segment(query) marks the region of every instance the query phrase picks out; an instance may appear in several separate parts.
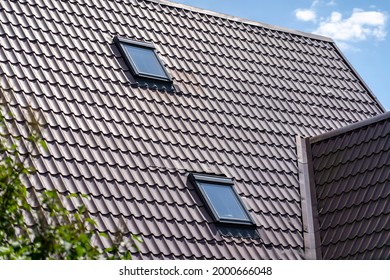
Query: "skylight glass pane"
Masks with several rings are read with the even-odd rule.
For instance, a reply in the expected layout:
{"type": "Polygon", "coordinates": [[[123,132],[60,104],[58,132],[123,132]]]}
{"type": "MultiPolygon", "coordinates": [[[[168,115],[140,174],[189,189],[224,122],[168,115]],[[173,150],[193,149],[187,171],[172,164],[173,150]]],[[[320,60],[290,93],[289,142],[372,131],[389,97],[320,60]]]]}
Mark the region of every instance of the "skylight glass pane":
{"type": "Polygon", "coordinates": [[[206,194],[209,201],[220,219],[239,220],[249,221],[249,218],[246,213],[244,209],[230,185],[225,185],[205,183],[201,182],[200,185],[203,189],[206,194]]]}
{"type": "Polygon", "coordinates": [[[168,78],[164,70],[153,49],[135,46],[129,44],[125,44],[125,49],[128,54],[135,65],[136,69],[139,74],[150,75],[164,78],[168,78]]]}

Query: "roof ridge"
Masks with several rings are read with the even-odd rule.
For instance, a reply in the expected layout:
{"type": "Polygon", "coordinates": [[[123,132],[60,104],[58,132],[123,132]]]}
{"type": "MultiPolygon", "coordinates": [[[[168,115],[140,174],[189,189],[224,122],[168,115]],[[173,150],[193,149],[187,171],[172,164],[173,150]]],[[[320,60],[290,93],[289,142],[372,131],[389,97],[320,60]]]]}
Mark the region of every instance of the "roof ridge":
{"type": "Polygon", "coordinates": [[[218,12],[213,11],[192,6],[175,2],[170,0],[143,0],[147,1],[165,5],[177,8],[188,10],[197,13],[199,13],[228,20],[242,23],[254,26],[261,27],[275,31],[279,31],[309,38],[317,40],[325,41],[334,43],[332,38],[307,32],[304,32],[296,30],[269,24],[250,19],[240,17],[218,12]]]}

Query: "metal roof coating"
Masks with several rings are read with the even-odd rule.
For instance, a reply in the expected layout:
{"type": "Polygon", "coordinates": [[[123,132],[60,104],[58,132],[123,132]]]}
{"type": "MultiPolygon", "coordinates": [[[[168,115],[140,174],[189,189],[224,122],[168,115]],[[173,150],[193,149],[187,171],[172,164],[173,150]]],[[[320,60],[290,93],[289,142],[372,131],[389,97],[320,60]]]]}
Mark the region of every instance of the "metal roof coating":
{"type": "Polygon", "coordinates": [[[325,259],[390,259],[390,113],[387,113],[363,122],[360,126],[353,124],[351,129],[345,128],[327,137],[316,139],[312,145],[314,177],[316,188],[322,252],[325,259]]]}
{"type": "MultiPolygon", "coordinates": [[[[79,193],[89,195],[90,200],[83,200],[91,217],[96,220],[98,231],[107,233],[111,239],[119,230],[140,235],[144,241],[140,246],[140,252],[133,252],[134,259],[304,259],[304,248],[301,202],[295,136],[315,136],[383,113],[383,108],[331,40],[231,18],[163,1],[133,0],[70,0],[44,1],[0,1],[0,83],[7,105],[13,116],[6,116],[13,125],[8,127],[10,133],[17,136],[27,136],[29,132],[26,124],[32,110],[49,149],[34,156],[30,162],[38,171],[26,181],[34,203],[34,195],[46,189],[57,189],[60,194],[79,193]],[[191,172],[223,175],[233,179],[236,190],[255,223],[260,239],[254,239],[221,235],[194,188],[187,180],[191,172]],[[135,80],[113,41],[115,36],[152,43],[172,78],[172,89],[135,80]]],[[[107,247],[110,241],[97,237],[97,243],[107,247]]],[[[68,203],[64,207],[74,210],[76,205],[68,203]]]]}

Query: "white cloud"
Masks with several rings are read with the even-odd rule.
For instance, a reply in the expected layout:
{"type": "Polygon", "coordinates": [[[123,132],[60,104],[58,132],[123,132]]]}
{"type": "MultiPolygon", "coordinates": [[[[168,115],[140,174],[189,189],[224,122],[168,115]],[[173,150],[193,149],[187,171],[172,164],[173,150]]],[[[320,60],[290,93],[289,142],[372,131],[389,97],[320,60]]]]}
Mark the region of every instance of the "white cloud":
{"type": "Polygon", "coordinates": [[[320,0],[314,0],[311,5],[311,8],[316,8],[314,7],[320,4],[320,0]]]}
{"type": "Polygon", "coordinates": [[[305,21],[305,22],[310,21],[316,21],[316,12],[312,10],[308,9],[298,9],[295,11],[295,15],[298,20],[305,21]]]}
{"type": "Polygon", "coordinates": [[[330,19],[331,24],[332,23],[336,23],[341,21],[342,19],[342,14],[338,12],[332,12],[330,19]]]}
{"type": "Polygon", "coordinates": [[[313,32],[318,34],[330,37],[337,41],[342,41],[346,42],[353,41],[360,41],[372,38],[378,40],[383,40],[386,36],[386,29],[387,15],[384,13],[376,11],[365,11],[357,9],[354,9],[352,15],[348,18],[344,19],[341,13],[333,11],[330,17],[320,22],[319,27],[313,32]]]}
{"type": "Polygon", "coordinates": [[[331,0],[325,4],[328,6],[333,6],[337,5],[336,1],[335,0],[331,0]]]}
{"type": "Polygon", "coordinates": [[[355,47],[352,45],[345,42],[337,41],[337,44],[339,48],[343,51],[347,51],[357,53],[355,52],[360,52],[361,50],[359,48],[355,47]]]}
{"type": "Polygon", "coordinates": [[[333,6],[337,5],[336,0],[314,0],[311,5],[311,8],[316,8],[317,6],[321,6],[325,5],[326,6],[333,6]]]}

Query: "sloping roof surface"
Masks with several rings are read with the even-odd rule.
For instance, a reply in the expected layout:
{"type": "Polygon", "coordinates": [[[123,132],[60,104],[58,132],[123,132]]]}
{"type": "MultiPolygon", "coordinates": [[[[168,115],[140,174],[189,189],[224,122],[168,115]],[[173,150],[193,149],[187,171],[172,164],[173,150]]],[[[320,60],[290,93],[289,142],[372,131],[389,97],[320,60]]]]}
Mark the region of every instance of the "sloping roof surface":
{"type": "Polygon", "coordinates": [[[141,0],[14,1],[0,1],[0,85],[5,90],[16,125],[10,133],[26,136],[25,110],[32,108],[49,149],[32,161],[38,172],[27,183],[32,193],[54,188],[64,195],[73,192],[91,195],[91,200],[84,201],[92,218],[98,222],[98,230],[112,235],[120,229],[142,235],[144,241],[135,259],[299,259],[304,257],[295,135],[317,135],[380,114],[383,110],[329,39],[285,31],[260,24],[252,24],[164,2],[141,0]],[[260,239],[221,236],[194,189],[187,181],[189,173],[193,171],[224,175],[234,179],[236,189],[256,223],[260,239]],[[166,91],[136,83],[113,42],[116,35],[136,40],[153,42],[173,79],[174,91],[166,91]]]}
{"type": "Polygon", "coordinates": [[[320,234],[322,242],[322,254],[325,259],[390,259],[390,112],[372,120],[368,124],[324,138],[320,137],[313,138],[312,151],[313,158],[314,176],[316,186],[320,228],[320,234]]]}

